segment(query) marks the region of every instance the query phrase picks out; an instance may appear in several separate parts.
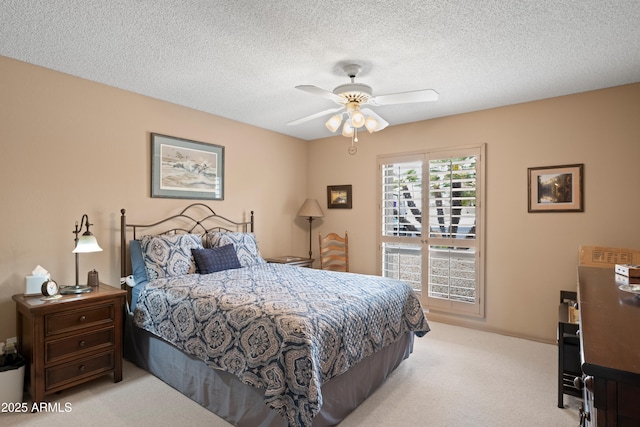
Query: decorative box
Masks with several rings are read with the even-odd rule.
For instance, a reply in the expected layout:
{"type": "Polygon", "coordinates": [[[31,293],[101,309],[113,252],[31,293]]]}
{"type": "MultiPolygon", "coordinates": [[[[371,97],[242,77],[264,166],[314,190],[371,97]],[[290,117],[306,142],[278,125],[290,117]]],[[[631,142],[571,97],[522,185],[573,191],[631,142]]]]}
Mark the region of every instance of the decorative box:
{"type": "Polygon", "coordinates": [[[616,274],[619,274],[624,276],[636,278],[640,278],[640,265],[626,264],[615,264],[615,270],[616,274]]]}

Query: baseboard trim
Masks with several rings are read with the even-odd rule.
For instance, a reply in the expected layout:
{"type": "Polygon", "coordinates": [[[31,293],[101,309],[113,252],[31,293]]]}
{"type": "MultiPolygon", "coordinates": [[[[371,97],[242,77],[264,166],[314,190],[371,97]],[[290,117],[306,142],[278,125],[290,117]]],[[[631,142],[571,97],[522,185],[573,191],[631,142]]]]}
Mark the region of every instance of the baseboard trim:
{"type": "Polygon", "coordinates": [[[557,341],[552,341],[522,334],[518,334],[513,332],[497,328],[490,327],[486,325],[477,323],[477,321],[454,317],[444,314],[433,312],[427,310],[425,314],[428,320],[430,321],[477,330],[517,338],[548,344],[556,345],[557,341]]]}

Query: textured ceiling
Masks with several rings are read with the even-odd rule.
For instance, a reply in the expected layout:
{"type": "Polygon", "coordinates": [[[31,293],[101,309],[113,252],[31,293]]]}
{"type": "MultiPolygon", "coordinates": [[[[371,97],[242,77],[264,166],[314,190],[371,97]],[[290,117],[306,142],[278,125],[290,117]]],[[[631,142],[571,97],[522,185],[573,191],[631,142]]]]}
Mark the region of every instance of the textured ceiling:
{"type": "Polygon", "coordinates": [[[371,0],[174,1],[162,0],[3,0],[0,4],[0,51],[1,55],[303,139],[314,139],[332,135],[324,126],[325,117],[292,127],[287,122],[336,106],[331,101],[293,88],[304,83],[330,90],[349,81],[337,65],[347,62],[359,62],[364,68],[357,81],[373,86],[374,95],[432,88],[441,94],[437,102],[374,107],[375,111],[392,125],[631,83],[640,82],[640,0],[405,0],[401,1],[371,0]]]}

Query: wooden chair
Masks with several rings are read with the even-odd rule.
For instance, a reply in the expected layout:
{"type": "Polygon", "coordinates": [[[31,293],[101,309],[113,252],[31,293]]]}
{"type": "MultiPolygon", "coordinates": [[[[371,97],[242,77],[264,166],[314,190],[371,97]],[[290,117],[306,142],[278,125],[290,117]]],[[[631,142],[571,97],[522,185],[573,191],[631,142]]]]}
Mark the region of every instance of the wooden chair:
{"type": "Polygon", "coordinates": [[[344,237],[343,237],[335,233],[329,233],[324,237],[319,233],[320,261],[320,269],[347,272],[349,271],[348,250],[348,235],[346,231],[344,237]]]}

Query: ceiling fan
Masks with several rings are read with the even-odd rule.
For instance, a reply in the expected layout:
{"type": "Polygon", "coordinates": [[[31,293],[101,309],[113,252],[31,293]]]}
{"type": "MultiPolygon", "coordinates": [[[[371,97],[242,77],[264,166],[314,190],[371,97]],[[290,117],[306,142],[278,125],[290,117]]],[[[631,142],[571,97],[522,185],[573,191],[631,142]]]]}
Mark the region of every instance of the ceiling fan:
{"type": "Polygon", "coordinates": [[[288,125],[296,125],[334,113],[325,124],[331,132],[336,132],[345,118],[342,135],[353,138],[357,143],[357,131],[364,126],[370,133],[380,131],[390,124],[369,108],[360,108],[365,105],[376,106],[433,101],[438,99],[438,93],[431,89],[427,89],[391,94],[374,96],[371,87],[365,84],[354,82],[362,67],[357,64],[348,64],[343,67],[344,71],[351,80],[350,83],[340,85],[331,92],[313,85],[300,85],[295,88],[333,101],[340,106],[322,111],[288,123],[288,125]]]}

